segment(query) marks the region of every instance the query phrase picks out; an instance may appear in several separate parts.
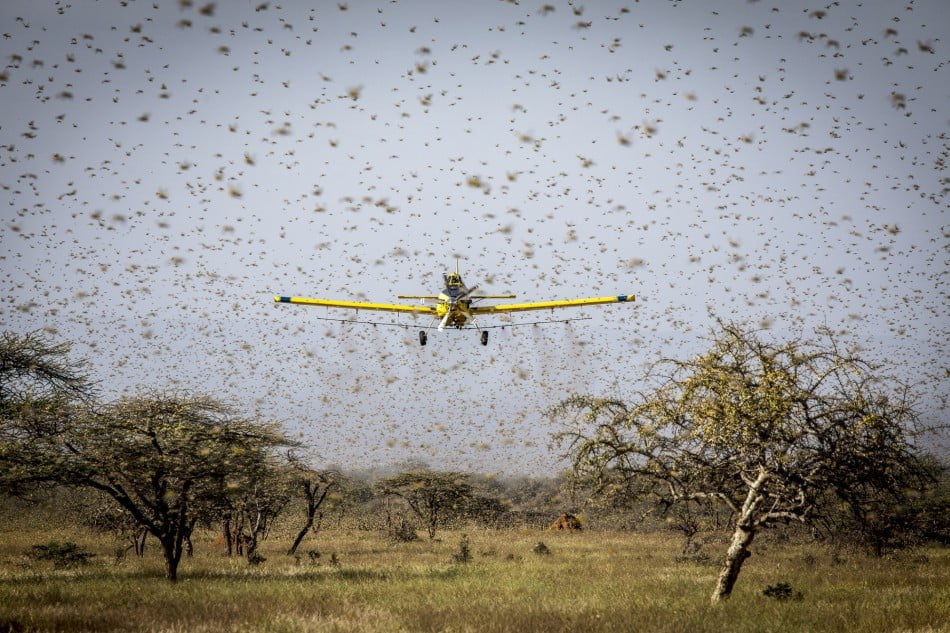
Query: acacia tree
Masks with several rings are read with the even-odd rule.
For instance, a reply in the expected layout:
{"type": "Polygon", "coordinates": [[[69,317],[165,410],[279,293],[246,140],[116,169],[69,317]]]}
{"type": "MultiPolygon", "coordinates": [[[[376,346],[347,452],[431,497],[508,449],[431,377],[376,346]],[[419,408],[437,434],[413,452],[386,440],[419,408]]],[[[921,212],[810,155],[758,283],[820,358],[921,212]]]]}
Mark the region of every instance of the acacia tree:
{"type": "Polygon", "coordinates": [[[292,483],[288,466],[282,457],[275,454],[266,454],[230,476],[227,490],[215,499],[217,506],[206,518],[211,519],[216,514],[221,517],[229,557],[234,551],[252,560],[261,542],[267,537],[276,518],[280,515],[292,498],[292,483]]]}
{"type": "Polygon", "coordinates": [[[464,509],[465,504],[472,495],[472,489],[466,473],[419,471],[399,474],[381,481],[377,486],[378,493],[382,495],[391,495],[403,499],[412,511],[420,520],[426,528],[430,539],[434,539],[438,525],[444,521],[447,517],[464,509]]]}
{"type": "Polygon", "coordinates": [[[71,345],[67,342],[55,343],[39,331],[21,335],[5,331],[0,337],[0,407],[5,416],[12,412],[7,408],[35,401],[53,401],[88,400],[93,393],[94,384],[87,373],[88,363],[85,359],[69,359],[71,345]]]}
{"type": "Polygon", "coordinates": [[[149,533],[130,513],[121,506],[115,503],[112,498],[90,490],[90,494],[74,495],[68,502],[72,514],[76,515],[82,523],[100,532],[113,534],[123,545],[120,556],[131,550],[139,557],[144,556],[147,537],[149,533]]]}
{"type": "Polygon", "coordinates": [[[843,500],[832,497],[828,501],[835,502],[830,511],[823,514],[814,524],[816,536],[838,542],[861,545],[870,553],[879,557],[892,550],[914,545],[930,540],[945,544],[950,544],[950,491],[946,474],[946,465],[931,455],[924,455],[915,467],[919,470],[919,479],[931,485],[910,487],[896,495],[890,490],[866,487],[865,482],[855,482],[855,486],[862,492],[843,500]]]}
{"type": "Polygon", "coordinates": [[[56,343],[39,331],[21,335],[5,331],[0,337],[0,489],[13,494],[25,494],[35,486],[47,482],[51,464],[23,464],[16,447],[30,434],[30,427],[52,417],[69,415],[73,405],[90,402],[94,394],[94,384],[88,374],[88,361],[69,358],[71,346],[66,342],[56,343]]]}
{"type": "Polygon", "coordinates": [[[166,579],[175,581],[185,542],[198,519],[219,516],[223,498],[239,493],[248,480],[243,474],[268,467],[276,448],[290,443],[273,425],[236,417],[228,407],[210,398],[171,395],[124,399],[98,408],[75,407],[66,414],[49,415],[39,410],[5,424],[4,450],[0,455],[0,471],[12,480],[39,472],[44,480],[66,486],[89,487],[108,495],[159,541],[164,558],[166,579]]]}
{"type": "MultiPolygon", "coordinates": [[[[294,554],[305,537],[314,527],[318,511],[323,504],[331,490],[340,479],[340,474],[330,470],[320,471],[312,469],[297,459],[291,458],[289,466],[289,475],[292,487],[303,496],[305,503],[305,521],[303,526],[299,531],[287,553],[289,556],[294,554]]],[[[322,522],[322,511],[320,514],[322,522]]]]}
{"type": "Polygon", "coordinates": [[[925,483],[913,443],[917,420],[905,388],[880,376],[879,369],[840,348],[830,333],[822,332],[818,342],[767,343],[738,325],[724,324],[709,351],[688,361],[663,360],[653,368],[654,385],[630,403],[586,396],[572,396],[548,412],[567,426],[554,437],[567,447],[576,475],[592,478],[602,490],[630,482],[665,507],[698,501],[726,506],[734,518],[733,535],[712,595],[713,603],[729,596],[758,531],[780,522],[809,522],[822,514],[829,494],[853,507],[882,494],[898,499],[925,483]]]}

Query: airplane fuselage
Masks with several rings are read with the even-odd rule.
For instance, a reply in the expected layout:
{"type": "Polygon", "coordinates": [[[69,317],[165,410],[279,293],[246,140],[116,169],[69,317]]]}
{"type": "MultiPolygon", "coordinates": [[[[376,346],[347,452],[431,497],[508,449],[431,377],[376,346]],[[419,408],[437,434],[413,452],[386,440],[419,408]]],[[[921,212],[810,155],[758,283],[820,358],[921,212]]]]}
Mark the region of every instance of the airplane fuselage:
{"type": "Polygon", "coordinates": [[[440,319],[439,330],[448,327],[454,327],[460,329],[472,320],[471,309],[472,299],[466,297],[472,293],[464,284],[459,274],[445,274],[446,287],[438,294],[438,303],[436,307],[436,314],[440,319]]]}

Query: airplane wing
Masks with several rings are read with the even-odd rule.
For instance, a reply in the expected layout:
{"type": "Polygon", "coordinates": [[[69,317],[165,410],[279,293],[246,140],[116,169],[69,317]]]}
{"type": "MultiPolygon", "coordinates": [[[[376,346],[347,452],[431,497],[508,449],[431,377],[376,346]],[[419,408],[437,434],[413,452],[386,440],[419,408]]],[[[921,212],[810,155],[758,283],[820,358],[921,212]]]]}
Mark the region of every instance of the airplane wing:
{"type": "Polygon", "coordinates": [[[365,302],[342,301],[302,297],[280,296],[275,296],[274,301],[278,303],[286,303],[351,309],[411,313],[436,314],[435,306],[414,305],[388,304],[365,302]]]}
{"type": "Polygon", "coordinates": [[[631,302],[635,300],[635,295],[618,295],[606,297],[573,299],[558,301],[534,302],[515,304],[505,304],[490,306],[475,306],[471,308],[471,313],[476,315],[523,311],[561,308],[624,302],[631,302]]]}

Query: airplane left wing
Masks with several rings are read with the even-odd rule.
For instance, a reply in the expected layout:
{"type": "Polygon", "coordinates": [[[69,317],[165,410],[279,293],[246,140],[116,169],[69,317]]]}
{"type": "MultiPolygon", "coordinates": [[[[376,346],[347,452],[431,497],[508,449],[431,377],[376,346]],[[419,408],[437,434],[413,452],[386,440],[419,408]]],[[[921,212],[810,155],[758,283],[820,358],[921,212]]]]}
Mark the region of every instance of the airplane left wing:
{"type": "Polygon", "coordinates": [[[635,300],[635,295],[619,295],[606,297],[573,299],[558,301],[534,302],[515,304],[505,304],[490,306],[474,306],[470,309],[473,315],[491,314],[509,312],[575,307],[623,302],[631,302],[635,300]]]}
{"type": "Polygon", "coordinates": [[[332,300],[302,297],[282,296],[275,296],[274,301],[280,303],[286,303],[364,310],[411,313],[436,314],[435,306],[415,305],[389,304],[332,300]]]}

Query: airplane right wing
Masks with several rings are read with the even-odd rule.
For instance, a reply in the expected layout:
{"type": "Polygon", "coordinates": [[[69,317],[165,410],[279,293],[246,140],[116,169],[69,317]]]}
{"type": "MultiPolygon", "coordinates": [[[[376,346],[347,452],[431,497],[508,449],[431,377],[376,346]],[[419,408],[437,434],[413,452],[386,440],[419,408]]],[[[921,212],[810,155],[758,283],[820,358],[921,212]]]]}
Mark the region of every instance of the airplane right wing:
{"type": "Polygon", "coordinates": [[[477,315],[510,312],[561,308],[624,302],[631,302],[635,300],[635,295],[618,295],[605,297],[573,299],[557,301],[533,302],[517,304],[505,304],[490,306],[478,306],[471,309],[472,314],[477,315]]]}

